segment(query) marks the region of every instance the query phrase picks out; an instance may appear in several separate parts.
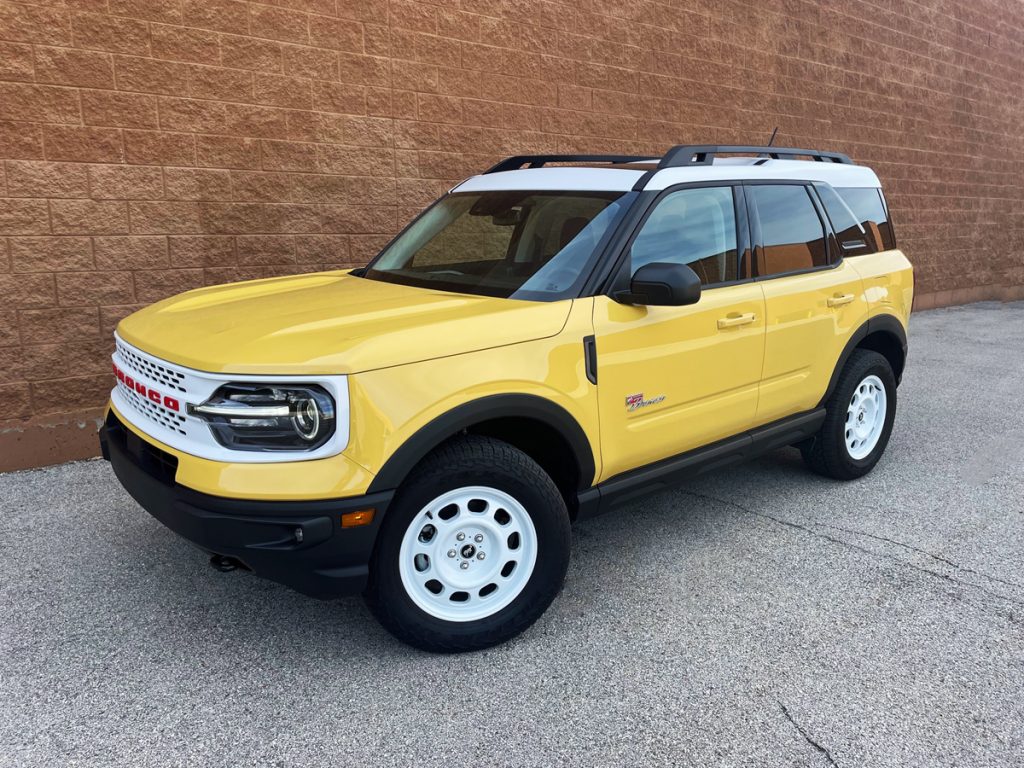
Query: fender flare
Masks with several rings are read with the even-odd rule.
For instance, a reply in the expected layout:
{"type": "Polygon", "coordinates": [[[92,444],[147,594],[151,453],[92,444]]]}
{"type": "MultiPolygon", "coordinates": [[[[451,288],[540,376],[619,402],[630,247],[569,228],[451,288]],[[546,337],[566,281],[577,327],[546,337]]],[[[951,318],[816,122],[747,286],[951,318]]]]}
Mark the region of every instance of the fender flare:
{"type": "MultiPolygon", "coordinates": [[[[894,337],[901,347],[905,361],[908,348],[908,342],[905,328],[895,315],[888,314],[881,314],[870,318],[855,330],[839,357],[835,366],[825,393],[819,402],[819,407],[823,406],[830,398],[837,384],[839,376],[853,350],[866,338],[872,334],[881,332],[894,337]]],[[[897,373],[897,384],[899,384],[902,376],[902,370],[897,373]]]]}
{"type": "Polygon", "coordinates": [[[396,489],[423,458],[443,442],[463,430],[485,421],[500,418],[527,418],[543,422],[555,428],[564,438],[570,447],[579,470],[580,482],[588,486],[595,474],[594,456],[585,432],[573,416],[565,409],[552,401],[536,395],[520,394],[499,394],[480,398],[460,405],[433,419],[414,433],[388,458],[368,488],[367,493],[396,489]]]}

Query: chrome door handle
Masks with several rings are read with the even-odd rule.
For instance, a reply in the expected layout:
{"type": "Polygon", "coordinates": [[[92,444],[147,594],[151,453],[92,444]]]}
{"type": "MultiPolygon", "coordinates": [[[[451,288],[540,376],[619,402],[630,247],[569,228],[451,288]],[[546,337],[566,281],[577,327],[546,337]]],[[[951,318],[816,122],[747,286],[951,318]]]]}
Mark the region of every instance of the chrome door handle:
{"type": "Polygon", "coordinates": [[[722,329],[746,325],[754,322],[756,318],[755,313],[746,313],[737,315],[730,315],[724,318],[720,318],[717,322],[717,328],[722,329]]]}
{"type": "Polygon", "coordinates": [[[855,300],[854,294],[836,294],[827,299],[827,306],[833,308],[842,306],[851,303],[855,300]]]}

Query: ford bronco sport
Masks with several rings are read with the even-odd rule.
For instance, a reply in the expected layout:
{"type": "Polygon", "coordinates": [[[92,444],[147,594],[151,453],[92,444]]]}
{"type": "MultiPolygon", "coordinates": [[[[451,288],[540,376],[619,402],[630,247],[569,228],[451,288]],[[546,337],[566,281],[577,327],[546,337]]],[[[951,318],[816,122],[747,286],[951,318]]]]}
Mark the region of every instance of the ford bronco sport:
{"type": "Polygon", "coordinates": [[[562,587],[569,557],[571,521],[616,508],[639,495],[777,447],[797,446],[811,470],[840,480],[862,477],[880,460],[893,427],[913,286],[911,266],[896,245],[879,179],[841,154],[779,147],[678,146],[659,158],[623,156],[515,156],[458,185],[413,221],[366,268],[253,281],[194,290],[143,309],[119,322],[113,361],[116,379],[100,443],[122,485],[159,521],[205,550],[220,569],[244,568],[318,598],[362,591],[375,615],[396,637],[427,650],[466,651],[499,643],[521,632],[543,613],[562,587]]]}

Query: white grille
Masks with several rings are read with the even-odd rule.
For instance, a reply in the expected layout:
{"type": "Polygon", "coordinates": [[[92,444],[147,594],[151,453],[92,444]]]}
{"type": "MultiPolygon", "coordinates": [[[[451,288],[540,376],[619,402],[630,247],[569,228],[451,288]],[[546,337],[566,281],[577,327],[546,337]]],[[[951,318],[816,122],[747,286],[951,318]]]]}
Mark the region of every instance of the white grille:
{"type": "Polygon", "coordinates": [[[142,397],[136,392],[127,388],[120,380],[117,386],[134,410],[141,416],[181,435],[187,435],[186,428],[186,418],[142,397]]]}
{"type": "Polygon", "coordinates": [[[126,369],[131,373],[145,377],[157,382],[170,389],[180,392],[186,392],[184,385],[185,374],[170,367],[165,363],[159,363],[153,358],[145,357],[129,348],[123,341],[116,340],[116,348],[126,369]]]}
{"type": "Polygon", "coordinates": [[[115,353],[112,361],[120,371],[111,398],[118,410],[136,426],[159,440],[175,447],[181,447],[189,441],[190,432],[196,431],[201,439],[212,436],[207,425],[187,416],[188,391],[186,370],[142,352],[115,336],[115,353]],[[170,397],[172,407],[167,406],[170,397]]]}
{"type": "Polygon", "coordinates": [[[111,394],[111,402],[121,416],[142,432],[167,445],[188,454],[219,461],[239,463],[263,463],[304,460],[322,458],[340,453],[347,446],[349,427],[348,389],[346,376],[261,376],[205,373],[157,358],[129,344],[115,334],[116,346],[112,361],[132,383],[142,388],[142,394],[119,378],[111,394]],[[335,401],[337,422],[335,435],[323,446],[313,451],[252,452],[228,449],[217,442],[205,421],[188,413],[188,406],[204,403],[219,387],[232,382],[269,382],[318,384],[330,392],[335,401]]]}

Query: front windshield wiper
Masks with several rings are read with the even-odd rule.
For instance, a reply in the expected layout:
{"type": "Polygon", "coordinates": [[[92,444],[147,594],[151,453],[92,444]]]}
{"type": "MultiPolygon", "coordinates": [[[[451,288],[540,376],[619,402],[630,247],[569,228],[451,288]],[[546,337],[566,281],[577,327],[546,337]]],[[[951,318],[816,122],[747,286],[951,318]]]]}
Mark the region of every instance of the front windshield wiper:
{"type": "Polygon", "coordinates": [[[457,270],[447,269],[442,270],[432,270],[428,272],[424,273],[418,273],[416,274],[439,275],[450,275],[466,277],[466,273],[457,270]]]}
{"type": "Polygon", "coordinates": [[[435,281],[442,281],[453,276],[460,277],[469,277],[465,273],[452,270],[437,270],[425,271],[401,269],[391,269],[387,270],[378,270],[380,274],[388,276],[407,278],[412,280],[435,281]]]}

